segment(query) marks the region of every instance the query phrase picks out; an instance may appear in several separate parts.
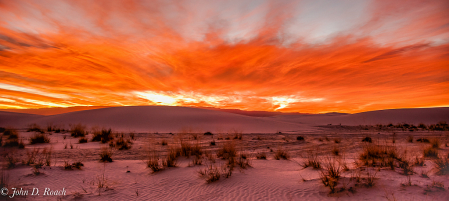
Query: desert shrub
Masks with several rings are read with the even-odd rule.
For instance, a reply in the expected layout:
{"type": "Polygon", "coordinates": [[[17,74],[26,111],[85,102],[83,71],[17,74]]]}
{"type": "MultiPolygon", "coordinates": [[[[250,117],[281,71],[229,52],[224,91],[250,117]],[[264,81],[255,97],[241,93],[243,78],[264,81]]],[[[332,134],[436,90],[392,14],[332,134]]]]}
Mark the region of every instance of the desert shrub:
{"type": "Polygon", "coordinates": [[[426,138],[420,138],[415,141],[425,143],[430,143],[430,141],[426,138]]]}
{"type": "Polygon", "coordinates": [[[304,141],[305,140],[304,137],[300,136],[297,136],[296,140],[297,139],[299,141],[304,141]]]}
{"type": "Polygon", "coordinates": [[[112,157],[113,153],[112,150],[107,148],[108,147],[103,147],[101,150],[99,156],[100,154],[100,161],[103,162],[111,162],[113,161],[111,157],[112,157]]]}
{"type": "Polygon", "coordinates": [[[110,129],[104,129],[104,128],[100,130],[94,130],[93,132],[93,136],[92,141],[99,141],[103,143],[105,143],[109,142],[109,141],[114,139],[112,132],[113,131],[109,128],[110,129]]]}
{"type": "Polygon", "coordinates": [[[374,173],[369,171],[367,172],[366,185],[368,187],[372,187],[375,185],[375,181],[377,172],[376,170],[374,173]]]}
{"type": "Polygon", "coordinates": [[[214,135],[212,133],[208,131],[209,132],[205,132],[204,135],[214,135]]]}
{"type": "Polygon", "coordinates": [[[44,134],[34,134],[30,139],[30,144],[45,143],[50,143],[50,138],[44,134]]]}
{"type": "Polygon", "coordinates": [[[87,143],[88,142],[87,138],[83,137],[79,139],[79,143],[87,143]]]}
{"type": "Polygon", "coordinates": [[[341,139],[339,138],[335,138],[334,141],[336,143],[340,143],[341,141],[341,139]]]}
{"type": "Polygon", "coordinates": [[[438,138],[433,138],[433,140],[432,138],[430,142],[432,146],[432,148],[439,148],[441,144],[441,140],[438,138]]]}
{"type": "Polygon", "coordinates": [[[442,175],[444,175],[449,174],[449,159],[447,158],[438,158],[434,160],[436,171],[437,169],[437,174],[442,175]]]}
{"type": "Polygon", "coordinates": [[[320,172],[320,178],[324,186],[329,187],[330,189],[330,193],[335,193],[336,187],[338,183],[341,173],[340,165],[333,159],[328,158],[328,160],[324,167],[320,172]]]}
{"type": "Polygon", "coordinates": [[[8,136],[8,139],[17,139],[18,137],[18,133],[16,129],[10,128],[6,128],[3,134],[3,135],[8,136]]]}
{"type": "Polygon", "coordinates": [[[132,140],[136,139],[135,138],[135,133],[130,133],[129,135],[132,140]]]}
{"type": "Polygon", "coordinates": [[[407,137],[407,141],[410,143],[413,143],[414,138],[412,137],[414,136],[410,135],[407,137]]]}
{"type": "Polygon", "coordinates": [[[0,133],[3,133],[6,129],[7,128],[1,127],[0,128],[0,133]]]}
{"type": "Polygon", "coordinates": [[[160,164],[159,159],[159,154],[155,151],[151,151],[148,155],[146,162],[147,167],[151,169],[153,172],[157,172],[163,170],[163,168],[160,164]]]}
{"type": "Polygon", "coordinates": [[[222,147],[217,151],[217,157],[220,158],[227,159],[236,157],[237,153],[236,154],[235,144],[233,142],[227,141],[229,142],[224,143],[222,147]]]}
{"type": "Polygon", "coordinates": [[[249,158],[246,154],[242,153],[240,153],[237,158],[235,162],[240,168],[245,169],[249,167],[251,167],[251,162],[249,158]]]}
{"type": "Polygon", "coordinates": [[[373,145],[369,145],[365,146],[362,152],[359,156],[359,159],[364,162],[365,165],[370,166],[383,166],[387,167],[388,166],[392,167],[392,162],[396,159],[398,159],[398,156],[396,148],[387,146],[373,145]]]}
{"type": "Polygon", "coordinates": [[[73,170],[73,168],[72,163],[71,165],[68,161],[64,161],[63,169],[64,168],[66,170],[73,170]]]}
{"type": "Polygon", "coordinates": [[[418,158],[416,155],[414,163],[415,166],[424,166],[424,159],[422,158],[418,158]]]}
{"type": "Polygon", "coordinates": [[[166,140],[162,140],[161,145],[164,146],[168,145],[167,141],[166,140]]]}
{"type": "Polygon", "coordinates": [[[259,152],[256,154],[256,158],[259,159],[267,159],[266,153],[264,152],[259,152]]]}
{"type": "Polygon", "coordinates": [[[3,135],[0,135],[0,148],[3,144],[3,135]]]}
{"type": "Polygon", "coordinates": [[[211,165],[210,165],[203,169],[198,171],[200,177],[205,179],[207,183],[211,183],[212,182],[217,181],[220,179],[221,173],[219,168],[215,166],[211,165]]]}
{"type": "Polygon", "coordinates": [[[5,156],[7,164],[6,167],[9,168],[14,168],[16,164],[17,161],[18,163],[18,161],[12,152],[8,152],[5,156]]]}
{"type": "Polygon", "coordinates": [[[332,152],[331,150],[332,154],[335,154],[333,155],[337,156],[339,155],[339,151],[338,147],[333,147],[332,152]]]}
{"type": "Polygon", "coordinates": [[[421,123],[418,125],[418,128],[425,129],[427,129],[427,126],[425,124],[421,123]]]}
{"type": "Polygon", "coordinates": [[[285,150],[281,148],[280,148],[278,149],[277,149],[275,153],[274,158],[277,160],[283,159],[288,160],[290,157],[289,153],[285,150]]]}
{"type": "Polygon", "coordinates": [[[177,163],[177,159],[178,155],[176,148],[172,147],[170,147],[168,151],[167,155],[164,161],[163,162],[163,166],[166,167],[176,167],[177,163]]]}
{"type": "Polygon", "coordinates": [[[37,163],[38,161],[37,157],[39,153],[39,149],[35,148],[31,151],[30,150],[26,150],[26,161],[25,159],[22,163],[27,165],[31,165],[37,163]]]}
{"type": "Polygon", "coordinates": [[[403,169],[403,174],[406,175],[412,175],[414,173],[413,168],[410,161],[405,160],[401,160],[399,163],[399,167],[403,169]]]}
{"type": "Polygon", "coordinates": [[[42,129],[41,128],[39,125],[35,124],[30,124],[28,127],[27,132],[33,132],[31,131],[43,133],[46,132],[42,129]]]}
{"type": "Polygon", "coordinates": [[[430,146],[426,148],[423,151],[423,153],[424,157],[437,158],[438,158],[438,151],[437,149],[432,147],[433,146],[430,146]]]}
{"type": "Polygon", "coordinates": [[[215,140],[214,140],[210,142],[210,146],[215,146],[216,144],[215,140]]]}
{"type": "MultiPolygon", "coordinates": [[[[127,150],[131,148],[130,142],[128,138],[128,141],[126,140],[122,137],[121,137],[119,138],[118,138],[115,142],[114,146],[119,150],[127,150]]],[[[113,143],[112,140],[111,142],[113,143]]]]}
{"type": "Polygon", "coordinates": [[[362,142],[367,142],[372,143],[372,138],[370,137],[366,137],[362,139],[362,142]]]}
{"type": "Polygon", "coordinates": [[[84,137],[87,133],[88,132],[84,130],[87,128],[83,125],[81,124],[77,124],[72,126],[71,127],[71,136],[76,137],[84,137]]]}
{"type": "Polygon", "coordinates": [[[240,132],[235,132],[234,134],[234,138],[233,139],[243,140],[242,139],[242,133],[240,132]]]}

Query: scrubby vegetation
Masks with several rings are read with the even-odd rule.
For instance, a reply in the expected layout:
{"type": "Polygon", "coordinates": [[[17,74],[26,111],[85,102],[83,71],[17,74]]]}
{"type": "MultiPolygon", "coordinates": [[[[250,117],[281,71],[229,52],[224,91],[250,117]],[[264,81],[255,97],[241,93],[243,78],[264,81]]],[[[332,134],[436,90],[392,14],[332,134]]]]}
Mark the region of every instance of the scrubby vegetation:
{"type": "MultiPolygon", "coordinates": [[[[105,143],[109,142],[109,141],[114,139],[111,128],[107,129],[104,128],[100,130],[98,129],[93,129],[93,136],[92,141],[99,141],[103,143],[105,143]]],[[[123,135],[122,136],[123,138],[123,135]]]]}
{"type": "Polygon", "coordinates": [[[290,157],[289,153],[285,150],[281,148],[278,148],[275,152],[274,158],[277,160],[283,159],[287,160],[291,158],[290,157]]]}
{"type": "Polygon", "coordinates": [[[100,152],[100,161],[103,162],[111,162],[113,161],[111,157],[112,157],[113,153],[112,149],[108,149],[107,147],[103,147],[100,152]]]}
{"type": "Polygon", "coordinates": [[[30,139],[30,144],[45,143],[50,143],[50,139],[47,135],[43,134],[34,134],[30,139]]]}
{"type": "Polygon", "coordinates": [[[75,124],[77,125],[72,125],[71,128],[70,133],[71,131],[71,136],[74,137],[83,137],[87,134],[86,127],[84,125],[80,124],[75,124]]]}

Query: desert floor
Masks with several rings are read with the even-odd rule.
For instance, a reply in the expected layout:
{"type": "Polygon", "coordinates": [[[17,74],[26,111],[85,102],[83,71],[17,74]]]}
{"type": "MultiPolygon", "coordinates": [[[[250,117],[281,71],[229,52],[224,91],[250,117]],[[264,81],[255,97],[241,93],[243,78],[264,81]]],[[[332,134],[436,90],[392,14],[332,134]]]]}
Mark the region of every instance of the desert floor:
{"type": "MultiPolygon", "coordinates": [[[[221,200],[449,200],[449,174],[439,174],[435,164],[436,158],[423,157],[423,151],[432,145],[415,141],[420,138],[433,140],[438,139],[439,145],[437,149],[440,158],[447,158],[449,151],[447,145],[449,133],[444,131],[404,131],[400,129],[380,129],[375,127],[339,126],[315,126],[301,133],[280,133],[242,134],[241,139],[234,139],[238,133],[226,133],[209,135],[188,133],[136,133],[132,140],[129,133],[124,133],[123,138],[130,141],[131,149],[123,150],[109,147],[108,143],[92,142],[92,132],[87,135],[88,143],[79,143],[79,138],[72,137],[70,132],[44,132],[50,139],[50,143],[30,145],[29,138],[37,133],[18,130],[20,137],[25,145],[24,149],[2,147],[2,182],[9,190],[9,195],[5,196],[0,195],[1,199],[9,200],[12,188],[28,190],[28,195],[15,195],[13,199],[42,200],[70,200],[74,199],[91,200],[221,200]],[[401,162],[393,162],[392,166],[367,165],[359,158],[364,149],[375,146],[393,148],[402,161],[409,161],[411,173],[405,173],[401,162]],[[169,149],[181,148],[181,138],[184,144],[197,145],[201,148],[201,156],[178,156],[176,167],[164,167],[161,162],[166,158],[169,149]],[[237,153],[236,159],[241,159],[251,166],[243,168],[236,164],[232,171],[232,175],[226,178],[225,174],[228,161],[216,156],[220,149],[231,143],[237,153]],[[333,192],[321,181],[331,164],[337,165],[340,173],[333,192]],[[198,174],[210,167],[218,169],[219,179],[210,183],[206,182],[207,176],[198,174]],[[147,165],[148,160],[156,155],[159,159],[158,164],[162,170],[153,172],[147,165]],[[113,162],[100,162],[100,154],[104,148],[111,151],[113,162]],[[45,188],[53,190],[66,190],[66,195],[43,195],[45,188]],[[31,157],[34,162],[49,160],[50,166],[44,165],[40,168],[34,168],[33,163],[27,164],[31,157]],[[308,160],[321,162],[321,168],[303,167],[308,160]],[[275,160],[275,156],[280,150],[288,153],[288,159],[275,160]],[[64,166],[80,161],[84,166],[67,170],[64,166]],[[31,195],[33,188],[39,188],[39,196],[31,195]],[[366,137],[371,137],[372,143],[361,141],[366,137]],[[424,160],[424,165],[415,164],[416,160],[424,160]],[[267,159],[256,159],[264,153],[267,159]],[[14,167],[7,168],[11,162],[13,159],[14,167]],[[298,140],[297,136],[302,136],[305,140],[298,140]],[[43,153],[44,148],[47,153],[51,150],[51,155],[43,153]],[[194,165],[195,160],[202,165],[194,165]],[[413,142],[408,141],[413,135],[413,142]],[[32,157],[33,151],[38,153],[32,157]],[[213,140],[216,145],[210,145],[213,140]]],[[[120,138],[121,134],[114,133],[115,139],[120,138]]]]}

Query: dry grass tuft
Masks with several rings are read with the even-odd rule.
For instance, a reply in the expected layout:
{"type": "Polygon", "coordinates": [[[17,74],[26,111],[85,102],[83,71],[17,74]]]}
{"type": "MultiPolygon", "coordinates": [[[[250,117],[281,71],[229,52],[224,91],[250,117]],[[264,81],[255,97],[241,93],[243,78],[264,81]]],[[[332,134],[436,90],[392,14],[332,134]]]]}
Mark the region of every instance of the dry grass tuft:
{"type": "Polygon", "coordinates": [[[167,155],[164,161],[163,162],[163,166],[166,167],[176,167],[177,165],[177,159],[179,155],[177,154],[179,153],[176,148],[172,147],[170,147],[168,151],[167,155]]]}
{"type": "Polygon", "coordinates": [[[150,168],[153,172],[157,172],[163,170],[163,168],[160,164],[159,157],[159,153],[158,155],[157,151],[150,151],[147,158],[146,163],[148,168],[150,168]]]}
{"type": "Polygon", "coordinates": [[[449,174],[449,159],[447,158],[439,158],[434,160],[436,171],[437,169],[437,174],[441,175],[445,175],[449,174]]]}
{"type": "Polygon", "coordinates": [[[256,154],[256,158],[259,159],[267,159],[266,153],[264,152],[259,152],[256,154]]]}
{"type": "Polygon", "coordinates": [[[34,123],[35,124],[32,124],[28,125],[27,133],[28,132],[34,132],[32,131],[36,132],[43,133],[46,132],[38,125],[34,123]]]}
{"type": "Polygon", "coordinates": [[[283,159],[288,160],[290,159],[290,157],[289,153],[285,150],[281,148],[278,148],[275,152],[274,158],[277,160],[283,159]]]}
{"type": "Polygon", "coordinates": [[[71,128],[71,136],[74,137],[84,137],[87,133],[87,131],[85,131],[86,127],[84,125],[80,124],[75,124],[77,125],[72,125],[71,128]]]}
{"type": "Polygon", "coordinates": [[[83,137],[79,139],[79,143],[87,143],[88,141],[86,137],[83,137]]]}
{"type": "Polygon", "coordinates": [[[45,143],[50,143],[50,139],[47,135],[40,133],[42,134],[34,134],[30,139],[30,144],[45,143]]]}
{"type": "Polygon", "coordinates": [[[327,162],[325,164],[323,169],[320,173],[320,178],[322,182],[324,185],[325,186],[330,188],[330,193],[335,193],[336,187],[338,183],[338,181],[341,175],[341,171],[340,166],[336,161],[334,158],[328,158],[327,162]]]}
{"type": "Polygon", "coordinates": [[[237,153],[235,148],[235,144],[231,141],[227,141],[229,142],[224,143],[222,147],[221,148],[217,150],[217,157],[220,158],[227,159],[236,157],[237,153]]]}
{"type": "Polygon", "coordinates": [[[432,146],[430,146],[426,148],[423,151],[423,153],[424,157],[437,158],[438,158],[438,150],[432,146]]]}
{"type": "Polygon", "coordinates": [[[248,169],[246,168],[251,167],[251,160],[250,160],[248,155],[244,153],[240,153],[237,158],[235,162],[239,167],[243,169],[248,169]]]}
{"type": "Polygon", "coordinates": [[[216,166],[212,165],[210,165],[203,169],[198,171],[198,172],[200,176],[201,177],[205,179],[207,183],[211,183],[212,182],[217,181],[220,179],[221,175],[220,169],[216,166]]]}
{"type": "MultiPolygon", "coordinates": [[[[100,130],[95,128],[94,130],[93,128],[93,136],[92,141],[99,141],[103,143],[106,143],[114,139],[111,128],[107,129],[104,128],[100,130]]],[[[123,133],[121,136],[123,137],[123,133]]]]}
{"type": "Polygon", "coordinates": [[[100,152],[100,161],[103,162],[111,162],[113,161],[111,157],[112,157],[113,153],[112,149],[106,148],[108,147],[103,147],[100,152]]]}
{"type": "Polygon", "coordinates": [[[436,149],[440,147],[441,143],[441,140],[438,138],[433,138],[433,140],[432,138],[430,142],[432,146],[432,148],[436,148],[436,149]]]}

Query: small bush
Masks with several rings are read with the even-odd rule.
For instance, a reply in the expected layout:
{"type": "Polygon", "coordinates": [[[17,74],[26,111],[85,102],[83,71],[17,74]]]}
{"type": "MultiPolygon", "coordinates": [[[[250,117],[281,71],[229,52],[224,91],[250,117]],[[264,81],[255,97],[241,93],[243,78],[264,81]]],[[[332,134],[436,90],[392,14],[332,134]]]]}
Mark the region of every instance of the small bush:
{"type": "Polygon", "coordinates": [[[217,151],[217,157],[220,158],[227,159],[236,157],[237,153],[236,154],[235,146],[233,142],[225,142],[222,147],[217,151]]]}
{"type": "Polygon", "coordinates": [[[437,158],[438,158],[438,150],[434,148],[431,146],[423,150],[423,153],[424,157],[437,158]]]}
{"type": "Polygon", "coordinates": [[[341,139],[339,138],[335,138],[334,141],[336,143],[341,143],[341,139]]]}
{"type": "MultiPolygon", "coordinates": [[[[131,148],[131,147],[130,143],[129,138],[127,142],[123,137],[123,136],[119,138],[118,138],[115,143],[114,146],[119,150],[127,150],[131,148]]],[[[112,140],[111,142],[113,143],[112,140]]]]}
{"type": "Polygon", "coordinates": [[[441,158],[437,158],[435,161],[434,159],[435,167],[437,170],[437,174],[442,175],[444,175],[449,174],[449,159],[441,158]]]}
{"type": "Polygon", "coordinates": [[[163,166],[162,168],[159,161],[159,156],[157,152],[155,151],[151,151],[148,156],[146,161],[147,167],[151,169],[153,172],[157,172],[163,170],[163,166]]]}
{"type": "Polygon", "coordinates": [[[132,140],[136,139],[135,138],[135,133],[130,133],[129,135],[132,140]]]}
{"type": "Polygon", "coordinates": [[[410,134],[407,138],[407,140],[409,143],[413,143],[414,137],[411,135],[410,134]]]}
{"type": "Polygon", "coordinates": [[[111,162],[113,161],[111,157],[112,157],[113,153],[112,150],[105,147],[103,148],[102,149],[100,153],[100,161],[103,162],[111,162]]]}
{"type": "Polygon", "coordinates": [[[87,138],[83,137],[79,139],[79,143],[87,143],[88,142],[87,138]]]}
{"type": "Polygon", "coordinates": [[[430,141],[426,138],[420,138],[416,140],[417,142],[426,143],[430,143],[430,141]]]}
{"type": "Polygon", "coordinates": [[[259,159],[267,159],[266,153],[264,152],[260,152],[256,154],[256,158],[259,159]]]}
{"type": "Polygon", "coordinates": [[[210,182],[218,181],[220,179],[221,173],[218,167],[211,165],[210,165],[205,168],[206,169],[200,170],[198,172],[200,176],[200,177],[205,179],[207,183],[212,183],[210,182]]]}
{"type": "Polygon", "coordinates": [[[162,140],[161,145],[164,146],[168,145],[167,141],[166,140],[162,140]]]}
{"type": "Polygon", "coordinates": [[[209,132],[205,132],[204,135],[214,135],[212,133],[208,131],[209,132]]]}
{"type": "Polygon", "coordinates": [[[210,142],[210,146],[215,146],[216,144],[215,140],[214,140],[210,142]]]}
{"type": "Polygon", "coordinates": [[[370,137],[366,137],[362,139],[362,142],[367,142],[372,143],[372,138],[370,137]]]}
{"type": "Polygon", "coordinates": [[[317,155],[315,154],[309,154],[308,158],[304,164],[302,166],[305,168],[309,167],[313,167],[313,169],[321,169],[321,163],[318,159],[317,155]]]}
{"type": "MultiPolygon", "coordinates": [[[[105,143],[109,142],[109,141],[114,139],[112,132],[112,130],[110,128],[108,129],[94,130],[93,132],[93,136],[92,141],[99,141],[103,143],[105,143]]],[[[122,136],[123,138],[123,135],[122,136]]]]}
{"type": "Polygon", "coordinates": [[[280,148],[276,150],[274,157],[277,160],[283,159],[287,160],[291,157],[290,156],[287,151],[286,151],[283,149],[280,148]]]}
{"type": "Polygon", "coordinates": [[[330,193],[335,193],[336,187],[341,174],[340,166],[332,159],[329,159],[324,168],[320,173],[320,178],[324,186],[326,186],[330,188],[330,193]]]}
{"type": "Polygon", "coordinates": [[[234,133],[234,138],[233,139],[243,140],[242,139],[242,133],[238,132],[234,133]]]}
{"type": "Polygon", "coordinates": [[[441,144],[441,140],[439,138],[436,138],[432,139],[430,143],[431,143],[433,149],[434,148],[439,148],[441,144]]]}
{"type": "Polygon", "coordinates": [[[86,127],[84,125],[80,124],[76,124],[76,125],[71,126],[71,136],[74,137],[83,137],[88,133],[85,130],[86,127]]]}
{"type": "Polygon", "coordinates": [[[50,138],[44,134],[34,134],[30,139],[30,144],[45,143],[50,143],[50,138]]]}
{"type": "Polygon", "coordinates": [[[304,141],[305,140],[304,137],[300,136],[297,136],[297,140],[300,141],[304,141]]]}
{"type": "Polygon", "coordinates": [[[31,131],[42,133],[46,132],[42,129],[41,128],[39,125],[35,124],[30,124],[28,127],[27,132],[33,132],[31,131]]]}
{"type": "Polygon", "coordinates": [[[245,169],[249,167],[251,167],[251,161],[250,161],[248,156],[246,154],[242,153],[241,152],[237,158],[236,163],[240,168],[245,169]]]}
{"type": "Polygon", "coordinates": [[[10,128],[6,128],[4,132],[4,135],[9,137],[7,138],[9,139],[17,139],[18,137],[18,133],[16,129],[10,128]]]}
{"type": "Polygon", "coordinates": [[[335,146],[332,150],[332,154],[334,154],[336,156],[340,155],[339,154],[339,149],[336,147],[335,146]]]}
{"type": "Polygon", "coordinates": [[[163,162],[163,166],[166,167],[176,167],[177,165],[177,160],[178,154],[176,149],[172,147],[170,147],[168,152],[167,155],[167,156],[163,162]]]}

